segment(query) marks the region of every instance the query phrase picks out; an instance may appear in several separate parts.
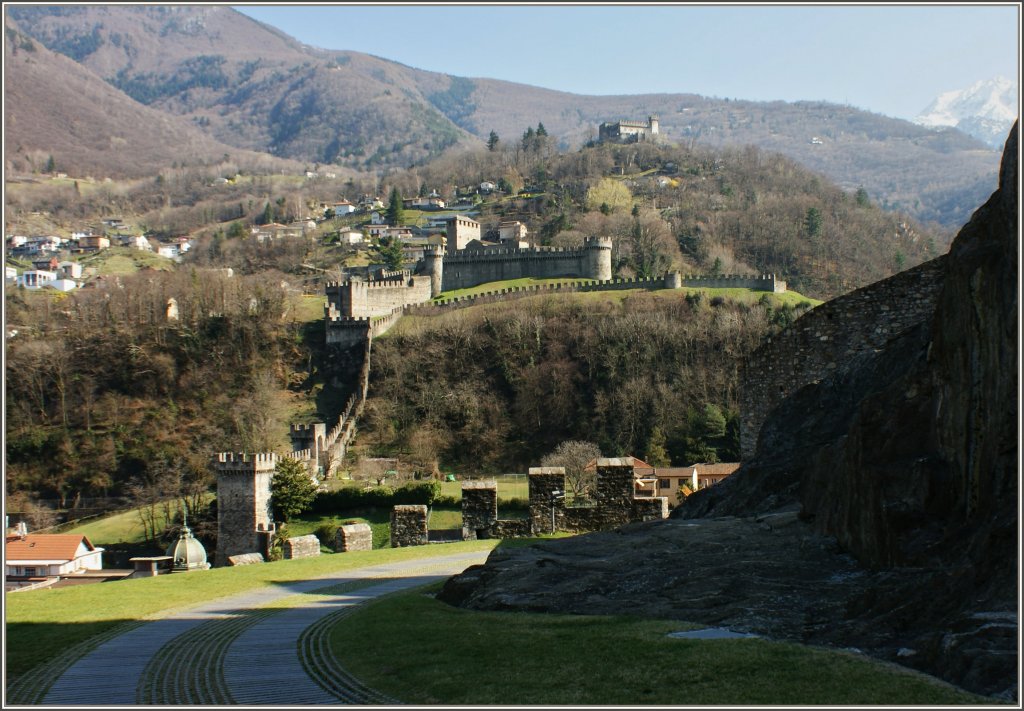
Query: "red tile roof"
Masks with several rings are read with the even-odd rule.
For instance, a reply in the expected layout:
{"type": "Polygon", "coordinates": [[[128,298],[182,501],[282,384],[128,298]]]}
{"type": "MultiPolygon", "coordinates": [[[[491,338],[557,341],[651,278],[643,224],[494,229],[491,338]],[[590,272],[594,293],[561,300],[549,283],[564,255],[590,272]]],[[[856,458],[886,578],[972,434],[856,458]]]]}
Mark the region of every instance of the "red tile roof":
{"type": "Polygon", "coordinates": [[[80,544],[84,544],[88,550],[96,550],[86,536],[78,534],[29,534],[23,538],[16,535],[6,537],[4,554],[7,561],[22,560],[38,560],[69,561],[75,559],[80,544]]]}

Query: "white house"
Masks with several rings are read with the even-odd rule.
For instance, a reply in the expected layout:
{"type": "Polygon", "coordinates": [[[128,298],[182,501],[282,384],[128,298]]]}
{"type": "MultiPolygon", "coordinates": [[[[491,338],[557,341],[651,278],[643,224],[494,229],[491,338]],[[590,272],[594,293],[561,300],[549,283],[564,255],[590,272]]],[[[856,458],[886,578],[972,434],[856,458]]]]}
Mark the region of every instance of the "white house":
{"type": "Polygon", "coordinates": [[[7,579],[49,577],[71,575],[89,570],[102,570],[102,548],[95,547],[86,536],[78,534],[25,534],[6,535],[5,548],[5,575],[7,579]]]}
{"type": "Polygon", "coordinates": [[[365,239],[362,231],[353,229],[351,230],[339,230],[339,243],[352,245],[364,243],[365,239]]]}
{"type": "Polygon", "coordinates": [[[46,286],[63,292],[68,292],[78,288],[78,284],[74,281],[69,279],[55,279],[47,284],[46,286]]]}
{"type": "Polygon", "coordinates": [[[16,280],[16,285],[29,289],[37,289],[47,285],[58,277],[54,271],[40,270],[25,270],[16,280]]]}
{"type": "Polygon", "coordinates": [[[79,279],[82,277],[83,269],[81,264],[77,262],[67,261],[59,262],[59,267],[60,273],[63,278],[74,279],[79,279]]]}
{"type": "Polygon", "coordinates": [[[496,184],[490,181],[485,181],[480,184],[479,189],[481,191],[487,193],[493,192],[496,188],[496,184]]]}
{"type": "Polygon", "coordinates": [[[386,225],[386,217],[379,212],[375,210],[371,215],[371,224],[376,225],[386,225]]]}
{"type": "Polygon", "coordinates": [[[499,241],[508,245],[524,248],[530,246],[527,240],[528,230],[526,225],[518,221],[507,221],[500,223],[498,228],[499,236],[499,241]]]}
{"type": "Polygon", "coordinates": [[[347,201],[340,201],[332,204],[331,207],[333,209],[335,216],[347,215],[355,212],[355,206],[347,201]]]}
{"type": "Polygon", "coordinates": [[[16,282],[18,276],[16,267],[5,266],[5,282],[16,282]]]}
{"type": "Polygon", "coordinates": [[[130,237],[127,243],[128,246],[134,249],[145,251],[153,251],[152,246],[147,238],[141,235],[130,237]]]}
{"type": "Polygon", "coordinates": [[[180,249],[179,245],[160,245],[156,251],[159,256],[171,259],[177,259],[180,255],[180,249]]]}

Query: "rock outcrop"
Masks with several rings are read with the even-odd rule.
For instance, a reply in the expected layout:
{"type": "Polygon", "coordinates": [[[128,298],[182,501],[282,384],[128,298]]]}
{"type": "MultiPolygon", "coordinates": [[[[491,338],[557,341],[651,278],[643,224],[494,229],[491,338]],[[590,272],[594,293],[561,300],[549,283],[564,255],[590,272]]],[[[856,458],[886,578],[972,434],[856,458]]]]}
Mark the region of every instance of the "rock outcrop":
{"type": "Polygon", "coordinates": [[[794,391],[771,412],[761,429],[755,457],[721,484],[693,495],[669,519],[492,554],[488,562],[450,580],[440,598],[475,609],[521,609],[587,613],[625,613],[703,622],[782,639],[850,648],[930,673],[966,689],[1004,700],[1017,699],[1018,509],[1018,129],[1015,124],[1006,144],[998,189],[962,229],[941,264],[943,285],[932,317],[902,331],[881,348],[857,353],[830,375],[794,391]]]}

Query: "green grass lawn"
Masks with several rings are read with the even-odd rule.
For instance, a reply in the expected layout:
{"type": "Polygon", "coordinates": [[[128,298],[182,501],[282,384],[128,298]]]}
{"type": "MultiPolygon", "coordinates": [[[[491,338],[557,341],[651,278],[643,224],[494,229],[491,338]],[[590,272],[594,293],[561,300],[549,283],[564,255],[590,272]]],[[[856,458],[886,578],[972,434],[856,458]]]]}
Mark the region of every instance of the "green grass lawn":
{"type": "Polygon", "coordinates": [[[66,527],[62,526],[59,533],[69,533],[86,535],[93,544],[101,547],[121,543],[141,543],[145,541],[144,530],[137,509],[116,513],[72,526],[66,527]]]}
{"type": "MultiPolygon", "coordinates": [[[[717,296],[738,302],[755,304],[766,294],[773,306],[784,305],[794,306],[807,301],[812,307],[820,305],[822,301],[808,297],[794,291],[774,293],[741,288],[698,288],[684,287],[680,289],[657,289],[648,292],[659,298],[682,298],[691,293],[699,292],[708,300],[717,296]]],[[[517,287],[576,282],[593,283],[591,279],[542,279],[524,278],[495,282],[491,282],[474,287],[444,292],[433,301],[444,301],[456,297],[463,297],[517,287]]],[[[643,289],[630,289],[574,293],[565,292],[575,298],[614,301],[620,302],[631,295],[649,290],[643,289]]]]}
{"type": "Polygon", "coordinates": [[[217,568],[185,575],[180,574],[5,594],[7,684],[34,668],[53,659],[70,647],[111,631],[117,627],[222,597],[254,589],[360,567],[454,553],[492,549],[498,540],[450,543],[443,546],[422,546],[324,555],[314,558],[273,562],[250,566],[217,568]]]}
{"type": "Polygon", "coordinates": [[[326,302],[326,296],[322,295],[314,295],[302,294],[296,301],[297,310],[293,317],[294,320],[302,322],[310,322],[319,320],[324,318],[325,314],[324,309],[326,302]]]}
{"type": "Polygon", "coordinates": [[[80,261],[85,266],[95,268],[98,275],[126,275],[135,273],[143,268],[150,268],[168,271],[174,268],[174,261],[154,253],[123,247],[110,247],[80,261]]]}
{"type": "Polygon", "coordinates": [[[434,301],[441,301],[484,293],[519,287],[538,286],[572,282],[593,283],[594,279],[573,279],[564,277],[550,279],[524,278],[492,282],[469,288],[452,290],[442,292],[434,301]]]}
{"type": "Polygon", "coordinates": [[[851,654],[758,639],[688,640],[667,637],[667,633],[696,627],[682,622],[639,618],[472,611],[448,606],[420,590],[381,599],[338,621],[330,636],[331,650],[348,672],[372,688],[411,704],[480,705],[869,705],[982,704],[988,700],[959,691],[932,678],[851,654]],[[388,640],[387,644],[353,644],[353,640],[388,640]]]}
{"type": "MultiPolygon", "coordinates": [[[[529,499],[529,485],[527,476],[520,474],[511,474],[509,475],[496,475],[492,477],[486,477],[482,479],[492,480],[497,483],[499,503],[511,499],[529,499]]],[[[453,497],[461,501],[463,480],[458,480],[453,482],[441,481],[441,496],[453,497]]]]}

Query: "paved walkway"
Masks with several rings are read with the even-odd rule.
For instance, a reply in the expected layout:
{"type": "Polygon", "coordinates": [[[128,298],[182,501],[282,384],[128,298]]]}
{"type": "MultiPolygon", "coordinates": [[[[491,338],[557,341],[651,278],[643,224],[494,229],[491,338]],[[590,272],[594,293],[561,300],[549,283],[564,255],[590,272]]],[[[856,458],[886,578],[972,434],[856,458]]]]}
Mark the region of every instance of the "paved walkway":
{"type": "Polygon", "coordinates": [[[70,666],[48,689],[42,705],[216,705],[220,704],[281,705],[393,704],[400,703],[367,688],[345,672],[329,652],[328,634],[335,621],[361,603],[381,595],[442,580],[486,559],[489,550],[374,566],[253,591],[215,601],[142,625],[109,639],[70,666]]]}

